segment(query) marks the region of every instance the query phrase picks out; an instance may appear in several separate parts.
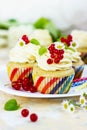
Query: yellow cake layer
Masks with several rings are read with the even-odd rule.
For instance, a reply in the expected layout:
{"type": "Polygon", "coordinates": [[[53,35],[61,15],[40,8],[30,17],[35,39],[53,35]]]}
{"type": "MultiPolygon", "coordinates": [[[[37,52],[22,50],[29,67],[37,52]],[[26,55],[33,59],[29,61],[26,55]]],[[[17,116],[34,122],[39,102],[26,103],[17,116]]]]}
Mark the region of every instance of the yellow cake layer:
{"type": "Polygon", "coordinates": [[[74,72],[73,68],[72,68],[65,70],[49,71],[46,71],[41,69],[37,66],[34,66],[33,71],[33,75],[36,76],[34,75],[39,76],[52,77],[64,77],[69,76],[73,74],[74,74],[74,72]]]}
{"type": "Polygon", "coordinates": [[[7,69],[9,67],[18,68],[16,67],[20,68],[25,67],[25,68],[29,67],[33,67],[34,65],[34,63],[20,63],[14,62],[9,62],[7,65],[7,69]]]}

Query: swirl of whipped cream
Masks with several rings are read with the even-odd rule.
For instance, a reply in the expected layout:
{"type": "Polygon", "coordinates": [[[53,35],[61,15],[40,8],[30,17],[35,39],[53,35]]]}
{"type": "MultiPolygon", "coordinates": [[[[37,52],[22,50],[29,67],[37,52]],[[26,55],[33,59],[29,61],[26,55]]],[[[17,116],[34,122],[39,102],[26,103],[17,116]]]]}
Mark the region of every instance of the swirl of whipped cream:
{"type": "MultiPolygon", "coordinates": [[[[42,69],[48,71],[62,70],[70,69],[72,66],[72,62],[68,55],[70,55],[68,53],[64,53],[64,55],[62,56],[64,56],[62,60],[61,59],[59,63],[55,63],[53,62],[52,64],[48,64],[47,62],[47,58],[48,60],[50,58],[50,54],[48,50],[47,52],[40,56],[41,55],[37,55],[36,58],[38,66],[42,69]]],[[[57,47],[57,45],[54,46],[57,47]]],[[[55,44],[57,44],[56,42],[55,44]]]]}
{"type": "Polygon", "coordinates": [[[80,52],[74,51],[67,49],[66,52],[71,60],[73,61],[71,62],[75,62],[75,63],[80,61],[81,60],[80,56],[80,52]]]}
{"type": "Polygon", "coordinates": [[[37,55],[37,51],[39,47],[39,45],[35,45],[31,43],[27,44],[25,44],[25,43],[21,38],[17,43],[15,47],[10,50],[9,55],[10,61],[15,62],[24,63],[28,62],[26,63],[33,63],[37,60],[36,59],[35,55],[37,55]],[[22,44],[22,45],[19,44],[23,43],[22,44]]]}

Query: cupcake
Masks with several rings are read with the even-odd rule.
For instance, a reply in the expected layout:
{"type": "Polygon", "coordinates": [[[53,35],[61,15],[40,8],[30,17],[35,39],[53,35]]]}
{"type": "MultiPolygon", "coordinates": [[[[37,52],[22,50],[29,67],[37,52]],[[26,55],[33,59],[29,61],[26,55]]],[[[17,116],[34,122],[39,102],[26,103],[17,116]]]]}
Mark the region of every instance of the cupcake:
{"type": "Polygon", "coordinates": [[[87,31],[77,30],[73,30],[71,33],[71,34],[73,37],[73,41],[77,42],[78,43],[77,50],[81,53],[81,57],[85,64],[87,64],[87,31]]]}
{"type": "Polygon", "coordinates": [[[9,54],[9,58],[10,60],[7,66],[7,70],[10,81],[12,82],[24,79],[25,78],[30,78],[28,79],[32,80],[32,73],[33,67],[36,62],[36,60],[35,56],[37,52],[37,48],[39,48],[39,42],[37,40],[33,39],[30,41],[26,35],[23,35],[22,38],[20,38],[14,48],[11,49],[9,54]]]}
{"type": "Polygon", "coordinates": [[[38,55],[36,55],[37,66],[36,64],[33,69],[33,75],[32,73],[33,78],[34,86],[37,90],[39,92],[45,94],[62,94],[67,93],[70,89],[74,75],[74,71],[72,67],[72,61],[68,58],[69,57],[65,55],[65,53],[64,49],[57,44],[58,43],[55,43],[51,44],[48,48],[43,50],[41,47],[38,51],[38,55]]]}
{"type": "Polygon", "coordinates": [[[73,37],[70,35],[66,36],[68,37],[61,37],[61,39],[60,39],[63,45],[64,43],[65,47],[65,50],[69,57],[72,61],[72,65],[75,71],[75,75],[74,78],[80,78],[83,72],[84,68],[84,63],[81,58],[80,55],[81,55],[80,52],[77,51],[77,43],[73,41],[73,37]]]}

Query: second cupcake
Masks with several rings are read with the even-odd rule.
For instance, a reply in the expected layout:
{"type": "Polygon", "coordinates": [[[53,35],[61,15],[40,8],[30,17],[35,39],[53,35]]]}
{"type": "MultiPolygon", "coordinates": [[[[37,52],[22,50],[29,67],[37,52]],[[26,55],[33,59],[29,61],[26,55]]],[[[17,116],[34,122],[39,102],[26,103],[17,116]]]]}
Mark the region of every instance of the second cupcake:
{"type": "Polygon", "coordinates": [[[52,44],[47,48],[49,49],[43,48],[39,48],[38,53],[37,57],[36,55],[37,64],[38,65],[34,66],[33,73],[33,77],[34,85],[36,88],[38,92],[45,94],[60,94],[67,93],[70,89],[72,82],[72,81],[74,77],[74,71],[72,67],[72,62],[68,57],[66,53],[65,55],[64,47],[57,44],[59,43],[57,42],[52,44]]]}

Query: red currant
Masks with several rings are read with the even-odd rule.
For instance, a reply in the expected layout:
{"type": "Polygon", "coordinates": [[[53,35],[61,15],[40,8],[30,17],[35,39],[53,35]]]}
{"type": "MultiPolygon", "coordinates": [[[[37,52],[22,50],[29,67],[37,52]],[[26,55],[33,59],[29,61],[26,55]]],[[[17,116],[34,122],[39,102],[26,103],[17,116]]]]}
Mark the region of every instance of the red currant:
{"type": "Polygon", "coordinates": [[[30,87],[30,85],[31,87],[33,83],[29,80],[30,79],[26,77],[26,79],[25,77],[22,81],[22,87],[25,91],[29,91],[30,87]]]}
{"type": "Polygon", "coordinates": [[[37,92],[37,90],[34,86],[30,86],[29,91],[32,93],[37,92]]]}
{"type": "Polygon", "coordinates": [[[66,42],[66,39],[63,37],[61,37],[60,41],[62,42],[66,42]]]}
{"type": "Polygon", "coordinates": [[[38,119],[38,118],[37,114],[33,113],[30,115],[30,119],[32,122],[36,122],[38,119]]]}
{"type": "Polygon", "coordinates": [[[55,48],[54,53],[59,54],[59,50],[57,48],[56,50],[55,48]]]}
{"type": "Polygon", "coordinates": [[[24,109],[21,111],[21,115],[24,117],[27,117],[29,114],[29,110],[28,109],[24,109]]]}
{"type": "Polygon", "coordinates": [[[22,37],[22,41],[23,39],[27,45],[30,41],[31,40],[29,40],[27,35],[23,35],[22,37]]]}
{"type": "Polygon", "coordinates": [[[16,90],[20,90],[22,85],[21,84],[20,82],[15,81],[13,82],[12,83],[12,87],[16,90]]]}
{"type": "Polygon", "coordinates": [[[55,62],[56,64],[60,62],[60,59],[59,58],[55,58],[54,60],[54,64],[55,62]]]}
{"type": "Polygon", "coordinates": [[[62,49],[60,50],[59,51],[60,54],[64,54],[64,50],[62,49]]]}
{"type": "Polygon", "coordinates": [[[54,63],[53,62],[53,61],[50,57],[48,60],[47,58],[47,63],[50,64],[54,63]]]}
{"type": "Polygon", "coordinates": [[[51,54],[50,56],[51,58],[55,58],[55,54],[51,54]]]}
{"type": "Polygon", "coordinates": [[[71,43],[72,40],[72,35],[68,35],[67,38],[71,43]]]}
{"type": "Polygon", "coordinates": [[[30,87],[30,86],[25,83],[25,84],[22,85],[23,90],[28,91],[29,91],[30,87]]]}
{"type": "Polygon", "coordinates": [[[60,58],[58,59],[62,60],[63,59],[63,55],[60,55],[60,58]]]}

